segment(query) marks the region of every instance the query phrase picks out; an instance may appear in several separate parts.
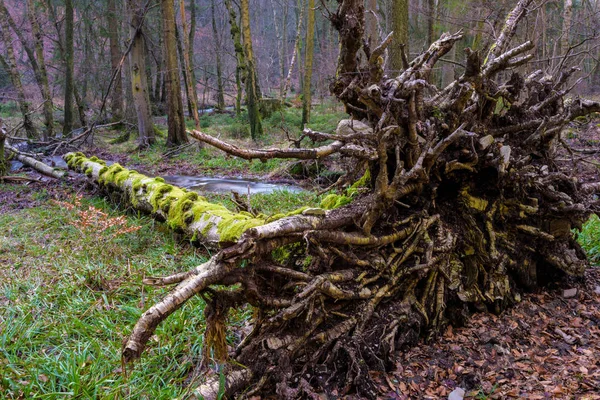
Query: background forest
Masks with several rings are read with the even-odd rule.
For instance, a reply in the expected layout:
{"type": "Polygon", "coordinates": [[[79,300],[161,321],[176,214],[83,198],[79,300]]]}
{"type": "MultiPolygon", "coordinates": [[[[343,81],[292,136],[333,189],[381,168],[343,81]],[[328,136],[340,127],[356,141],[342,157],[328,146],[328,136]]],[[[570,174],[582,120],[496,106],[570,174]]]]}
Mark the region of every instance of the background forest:
{"type": "MultiPolygon", "coordinates": [[[[120,60],[130,47],[133,26],[140,25],[143,40],[138,51],[145,65],[140,77],[146,81],[152,115],[166,115],[168,72],[165,53],[172,50],[181,79],[187,114],[192,117],[190,100],[195,98],[198,109],[235,106],[238,94],[236,52],[231,33],[231,18],[240,28],[240,3],[234,1],[177,1],[174,8],[176,48],[167,49],[164,42],[165,28],[159,4],[154,1],[101,1],[3,0],[0,9],[3,32],[0,63],[1,106],[4,114],[19,107],[20,99],[24,97],[33,113],[35,129],[28,128],[30,136],[37,132],[51,136],[61,131],[68,133],[71,127],[86,126],[97,118],[103,98],[108,95],[108,107],[100,117],[101,121],[120,120],[124,115],[129,122],[136,123],[131,86],[131,59],[120,60]],[[72,110],[66,108],[65,92],[71,92],[72,110]],[[120,70],[109,89],[108,84],[118,66],[120,70]]],[[[258,86],[265,97],[278,98],[285,94],[290,100],[301,101],[305,76],[310,77],[311,91],[315,100],[321,102],[330,95],[329,84],[334,74],[338,49],[337,36],[326,17],[333,5],[302,1],[255,0],[241,3],[248,7],[258,86]]],[[[366,28],[373,46],[393,30],[400,43],[407,42],[409,60],[419,54],[442,32],[463,30],[465,37],[436,67],[434,78],[444,87],[462,73],[461,57],[464,48],[483,49],[490,44],[511,5],[505,2],[453,1],[382,1],[368,0],[366,28]]],[[[537,43],[529,69],[545,68],[550,72],[566,65],[578,65],[585,80],[577,86],[580,93],[591,93],[600,86],[597,35],[598,29],[598,1],[548,1],[534,11],[518,34],[537,43]]],[[[386,56],[386,71],[391,74],[399,70],[396,53],[386,56]]]]}

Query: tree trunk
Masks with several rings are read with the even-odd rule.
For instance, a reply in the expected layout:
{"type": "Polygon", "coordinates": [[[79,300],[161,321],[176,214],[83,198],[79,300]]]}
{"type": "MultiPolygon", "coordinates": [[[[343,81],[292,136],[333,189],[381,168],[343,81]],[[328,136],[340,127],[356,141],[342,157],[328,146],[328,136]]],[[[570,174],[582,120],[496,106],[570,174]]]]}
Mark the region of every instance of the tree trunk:
{"type": "Polygon", "coordinates": [[[403,53],[409,58],[408,18],[409,18],[408,4],[408,0],[394,0],[389,3],[390,7],[388,11],[389,16],[391,19],[391,27],[393,31],[393,41],[389,49],[389,67],[392,76],[395,76],[405,69],[405,62],[403,59],[403,53]]]}
{"type": "Polygon", "coordinates": [[[49,84],[45,58],[44,55],[44,47],[43,38],[33,0],[27,0],[28,16],[32,29],[32,33],[34,40],[35,53],[37,60],[36,66],[32,64],[37,81],[39,82],[40,88],[44,102],[43,111],[44,109],[44,123],[45,127],[44,140],[50,137],[54,137],[53,100],[49,84]]]}
{"type": "Polygon", "coordinates": [[[215,10],[215,0],[211,0],[211,17],[213,37],[215,44],[216,67],[217,83],[217,109],[224,110],[225,108],[224,89],[222,75],[221,48],[221,43],[217,28],[215,10]]]}
{"type": "Polygon", "coordinates": [[[435,29],[436,13],[435,0],[427,0],[427,43],[433,43],[435,35],[435,29]]]}
{"type": "Polygon", "coordinates": [[[305,56],[305,69],[303,93],[303,97],[302,128],[310,122],[311,102],[311,88],[313,67],[314,47],[315,19],[315,0],[308,0],[307,26],[305,56]]]}
{"type": "Polygon", "coordinates": [[[3,63],[7,68],[7,72],[10,76],[13,85],[16,91],[20,110],[23,118],[23,126],[29,138],[37,138],[37,132],[32,121],[29,108],[29,103],[27,102],[24,90],[18,69],[13,46],[13,40],[10,33],[9,16],[8,11],[5,7],[3,0],[0,0],[0,25],[2,32],[2,39],[3,39],[6,51],[6,57],[3,63]]]}
{"type": "Polygon", "coordinates": [[[377,0],[367,0],[366,30],[367,37],[369,42],[370,50],[374,49],[379,43],[379,34],[377,14],[377,0]]]}
{"type": "Polygon", "coordinates": [[[65,45],[64,49],[65,69],[64,112],[63,136],[66,136],[70,135],[73,129],[73,99],[74,77],[74,46],[73,42],[74,24],[74,14],[72,0],[65,0],[65,45]]]}
{"type": "Polygon", "coordinates": [[[186,99],[188,110],[188,116],[192,116],[193,108],[192,110],[191,99],[189,95],[188,96],[189,90],[189,81],[188,72],[185,67],[185,59],[184,50],[182,42],[180,33],[179,32],[179,28],[176,23],[174,30],[175,30],[175,34],[177,49],[177,53],[179,57],[179,63],[182,67],[181,71],[181,75],[183,78],[183,82],[185,90],[186,95],[186,99]]]}
{"type": "Polygon", "coordinates": [[[260,110],[260,103],[261,95],[257,77],[252,42],[249,13],[249,0],[241,0],[241,24],[242,26],[244,50],[246,61],[246,77],[245,81],[246,85],[246,99],[252,140],[255,140],[263,134],[260,110]]]}
{"type": "Polygon", "coordinates": [[[195,68],[195,48],[194,50],[197,24],[196,5],[196,0],[190,0],[190,27],[188,36],[187,53],[188,51],[189,69],[189,76],[192,83],[193,94],[194,96],[194,101],[196,105],[196,111],[198,107],[197,82],[195,68]]]}
{"type": "Polygon", "coordinates": [[[242,89],[244,82],[245,84],[247,66],[244,51],[242,44],[241,31],[237,21],[237,15],[231,0],[224,0],[224,3],[228,11],[230,26],[230,31],[234,46],[236,61],[236,86],[237,90],[236,101],[236,115],[240,115],[241,111],[242,89]]]}
{"type": "MultiPolygon", "coordinates": [[[[108,10],[107,19],[110,53],[111,65],[113,72],[120,68],[120,62],[121,56],[119,36],[119,29],[117,16],[118,12],[116,0],[108,0],[108,10]]],[[[122,74],[120,70],[115,79],[114,88],[111,97],[111,108],[113,121],[119,121],[123,119],[124,114],[123,91],[122,74]]]]}
{"type": "Polygon", "coordinates": [[[130,35],[133,42],[130,50],[129,59],[133,102],[137,116],[139,138],[139,147],[146,147],[155,142],[155,136],[151,116],[148,87],[146,74],[145,41],[142,32],[143,23],[145,12],[143,8],[141,0],[128,0],[128,7],[130,15],[130,35]]]}
{"type": "Polygon", "coordinates": [[[297,24],[296,35],[294,43],[292,56],[287,76],[284,85],[282,93],[282,101],[287,97],[287,92],[291,84],[291,79],[294,67],[296,63],[297,56],[299,52],[301,34],[301,30],[304,11],[304,2],[300,2],[300,10],[298,16],[298,20],[297,24]]]}
{"type": "Polygon", "coordinates": [[[279,58],[280,64],[280,98],[283,104],[285,100],[284,92],[285,84],[285,70],[287,54],[287,31],[288,9],[288,2],[284,2],[283,9],[283,17],[282,36],[281,41],[279,58]]]}
{"type": "MultiPolygon", "coordinates": [[[[190,113],[194,120],[196,129],[199,129],[200,125],[199,121],[197,99],[196,84],[192,72],[192,66],[190,54],[193,54],[193,49],[190,48],[189,36],[193,34],[192,30],[188,34],[184,0],[180,0],[180,10],[182,23],[183,51],[183,65],[187,82],[186,86],[187,90],[187,94],[190,111],[190,113]]],[[[195,0],[191,0],[191,4],[195,2],[195,0]]]]}
{"type": "Polygon", "coordinates": [[[168,127],[167,146],[176,146],[189,142],[185,130],[185,125],[179,73],[179,67],[177,59],[177,45],[175,31],[175,17],[173,0],[161,0],[161,4],[164,38],[164,55],[166,70],[167,103],[168,127]]]}
{"type": "MultiPolygon", "coordinates": [[[[66,70],[68,69],[67,64],[66,53],[65,36],[61,29],[62,23],[57,19],[55,11],[51,1],[49,0],[44,0],[45,7],[49,14],[49,19],[53,24],[57,33],[58,39],[56,42],[60,52],[61,59],[64,64],[66,70]]],[[[85,113],[85,106],[76,85],[75,86],[73,81],[72,91],[75,102],[77,104],[80,123],[83,126],[87,126],[87,119],[85,113]]]]}
{"type": "Polygon", "coordinates": [[[564,7],[562,15],[563,19],[560,43],[561,43],[561,49],[559,54],[565,54],[569,50],[570,46],[570,31],[572,22],[573,6],[573,0],[564,0],[564,7]]]}
{"type": "Polygon", "coordinates": [[[9,166],[4,155],[5,149],[6,131],[4,127],[2,119],[0,117],[0,177],[5,176],[6,176],[8,171],[9,171],[9,166]]]}

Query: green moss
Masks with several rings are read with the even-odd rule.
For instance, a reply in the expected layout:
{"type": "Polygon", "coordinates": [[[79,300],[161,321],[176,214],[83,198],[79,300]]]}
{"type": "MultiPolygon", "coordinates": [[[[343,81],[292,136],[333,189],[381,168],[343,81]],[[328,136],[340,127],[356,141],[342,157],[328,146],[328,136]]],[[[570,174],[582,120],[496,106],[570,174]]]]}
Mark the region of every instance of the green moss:
{"type": "Polygon", "coordinates": [[[112,165],[111,165],[104,173],[100,175],[98,179],[99,183],[104,184],[115,182],[115,175],[123,171],[124,169],[120,164],[116,163],[112,165]]]}
{"type": "Polygon", "coordinates": [[[80,170],[82,165],[87,159],[84,154],[80,152],[75,152],[77,153],[70,153],[65,156],[65,161],[66,161],[69,168],[76,170],[80,170]]]}
{"type": "Polygon", "coordinates": [[[322,200],[320,204],[321,208],[329,210],[337,208],[350,203],[353,200],[349,197],[344,195],[333,194],[329,194],[322,200]]]}
{"type": "Polygon", "coordinates": [[[338,208],[343,206],[352,202],[353,197],[354,197],[361,192],[361,189],[370,187],[371,178],[370,171],[367,169],[361,178],[352,184],[346,191],[345,195],[333,194],[329,194],[321,201],[320,206],[321,208],[330,210],[338,208]]]}
{"type": "Polygon", "coordinates": [[[187,193],[187,190],[178,187],[174,187],[164,196],[158,200],[158,208],[165,213],[168,214],[173,204],[183,197],[187,193]]]}
{"type": "Polygon", "coordinates": [[[167,184],[163,184],[156,188],[151,191],[150,202],[153,208],[154,212],[158,211],[159,207],[159,202],[163,197],[164,195],[172,190],[173,190],[173,186],[167,184]]]}
{"type": "MultiPolygon", "coordinates": [[[[271,216],[266,219],[266,223],[269,223],[283,218],[292,216],[302,214],[302,212],[311,207],[307,206],[304,206],[297,209],[291,211],[287,213],[278,213],[271,216]]],[[[260,218],[263,214],[262,214],[257,217],[260,218]]]]}
{"type": "Polygon", "coordinates": [[[235,214],[228,218],[222,218],[217,227],[221,243],[222,242],[236,242],[247,229],[262,225],[266,222],[260,219],[252,218],[239,214],[235,214]]]}
{"type": "Polygon", "coordinates": [[[352,197],[358,193],[359,193],[360,189],[368,187],[370,183],[371,179],[370,171],[367,169],[361,178],[354,183],[346,190],[347,196],[352,197]]]}
{"type": "Polygon", "coordinates": [[[85,175],[89,177],[92,177],[93,172],[93,168],[89,167],[85,170],[85,175]]]}
{"type": "Polygon", "coordinates": [[[193,206],[194,202],[198,200],[198,194],[194,192],[188,192],[179,198],[171,203],[168,215],[168,225],[175,230],[183,230],[191,222],[193,222],[193,214],[191,215],[187,213],[193,206]]]}

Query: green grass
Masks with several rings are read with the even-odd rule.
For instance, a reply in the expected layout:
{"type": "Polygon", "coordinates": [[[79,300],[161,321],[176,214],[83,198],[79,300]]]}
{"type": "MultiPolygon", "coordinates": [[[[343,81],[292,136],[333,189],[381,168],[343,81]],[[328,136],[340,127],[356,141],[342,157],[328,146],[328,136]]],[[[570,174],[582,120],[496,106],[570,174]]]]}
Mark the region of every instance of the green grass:
{"type": "Polygon", "coordinates": [[[202,262],[206,258],[191,246],[178,243],[164,226],[146,217],[126,216],[126,224],[103,229],[100,222],[85,224],[78,212],[92,206],[108,214],[105,220],[114,222],[116,213],[103,199],[82,200],[80,207],[70,210],[64,206],[47,202],[42,206],[0,216],[0,398],[91,398],[112,399],[121,398],[152,399],[173,398],[185,394],[185,382],[195,361],[201,356],[202,333],[204,329],[203,302],[197,298],[191,300],[158,328],[141,360],[129,368],[126,379],[120,370],[120,353],[122,340],[126,337],[143,311],[162,297],[168,290],[142,286],[141,281],[144,276],[158,276],[188,269],[202,262]],[[139,225],[138,231],[120,234],[116,231],[139,225]]]}
{"type": "Polygon", "coordinates": [[[587,254],[592,265],[600,265],[600,219],[594,214],[583,226],[582,231],[578,235],[578,241],[587,254]]]}
{"type": "MultiPolygon", "coordinates": [[[[304,206],[313,207],[318,207],[324,195],[317,195],[311,192],[292,192],[285,190],[280,190],[270,193],[261,193],[251,195],[250,200],[251,211],[257,214],[261,213],[269,216],[281,213],[287,213],[291,211],[296,210],[304,206]]],[[[236,205],[232,202],[230,194],[217,194],[213,193],[204,195],[209,201],[222,204],[232,211],[236,210],[236,205]]]]}

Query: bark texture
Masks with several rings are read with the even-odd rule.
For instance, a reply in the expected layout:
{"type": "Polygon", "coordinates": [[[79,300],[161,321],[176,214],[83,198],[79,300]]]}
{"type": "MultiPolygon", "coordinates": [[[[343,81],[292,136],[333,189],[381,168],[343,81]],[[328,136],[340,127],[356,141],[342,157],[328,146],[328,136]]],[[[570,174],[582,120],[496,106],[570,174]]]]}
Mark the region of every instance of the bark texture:
{"type": "Polygon", "coordinates": [[[237,89],[236,102],[236,113],[239,117],[241,113],[241,106],[243,86],[244,80],[247,72],[247,66],[245,53],[242,44],[242,35],[237,19],[237,14],[231,0],[223,0],[228,12],[230,27],[230,32],[234,45],[236,60],[236,85],[237,89]]]}
{"type": "Polygon", "coordinates": [[[74,85],[74,48],[73,44],[74,24],[74,13],[72,0],[65,0],[65,43],[64,47],[65,73],[64,104],[64,113],[63,136],[66,136],[70,135],[73,128],[73,107],[74,85]]]}
{"type": "MultiPolygon", "coordinates": [[[[44,116],[44,124],[46,128],[43,138],[46,140],[50,137],[54,137],[53,99],[49,84],[44,53],[44,45],[41,27],[38,20],[36,7],[33,0],[27,0],[27,13],[32,29],[32,33],[34,40],[36,66],[32,60],[32,65],[36,79],[40,88],[44,102],[43,108],[44,116]]],[[[31,59],[30,51],[28,51],[28,55],[31,59]]]]}
{"type": "Polygon", "coordinates": [[[11,18],[4,4],[4,0],[0,0],[0,26],[2,33],[2,37],[6,51],[6,58],[3,57],[3,65],[5,65],[7,70],[6,72],[10,75],[11,81],[16,91],[20,110],[23,118],[23,126],[29,138],[37,138],[37,133],[30,115],[29,104],[26,99],[24,89],[22,83],[20,74],[17,67],[17,63],[13,46],[12,39],[10,32],[10,27],[9,20],[11,18]]]}
{"type": "Polygon", "coordinates": [[[132,95],[137,118],[139,136],[138,137],[140,147],[146,147],[154,142],[155,138],[151,116],[149,96],[148,81],[146,74],[145,41],[142,32],[146,10],[144,8],[141,0],[128,0],[127,4],[131,21],[130,28],[132,40],[131,48],[129,54],[129,62],[131,79],[132,95]]]}
{"type": "Polygon", "coordinates": [[[110,52],[111,66],[113,71],[119,70],[115,78],[114,88],[112,93],[111,102],[112,120],[117,121],[122,120],[124,113],[123,90],[122,78],[120,62],[121,57],[119,37],[119,33],[118,20],[117,16],[118,12],[116,0],[108,0],[108,9],[107,20],[110,52]]]}
{"type": "Polygon", "coordinates": [[[306,37],[305,60],[305,69],[303,93],[302,128],[303,127],[310,122],[311,104],[311,93],[313,68],[315,23],[315,0],[308,0],[307,29],[306,37]]]}
{"type": "MultiPolygon", "coordinates": [[[[193,66],[192,62],[193,56],[193,52],[191,48],[190,36],[192,35],[192,31],[188,31],[184,0],[180,0],[180,13],[182,22],[183,50],[183,67],[185,70],[185,76],[187,80],[187,84],[186,86],[187,90],[188,102],[190,106],[190,113],[194,120],[196,129],[199,129],[200,124],[199,120],[197,100],[196,83],[192,73],[193,66]]],[[[191,4],[195,2],[192,0],[191,4]]],[[[194,10],[195,6],[193,6],[194,10]]]]}
{"type": "Polygon", "coordinates": [[[251,135],[252,139],[256,140],[263,132],[260,110],[260,104],[261,94],[259,86],[254,56],[250,24],[249,5],[249,0],[241,0],[241,18],[243,45],[246,61],[246,74],[245,78],[246,88],[246,99],[251,135]]]}
{"type": "Polygon", "coordinates": [[[166,69],[167,104],[168,124],[168,128],[167,145],[172,146],[180,145],[189,142],[185,130],[185,125],[179,71],[179,67],[177,59],[177,44],[175,30],[175,12],[172,0],[161,0],[161,5],[165,52],[164,53],[166,69]]]}

